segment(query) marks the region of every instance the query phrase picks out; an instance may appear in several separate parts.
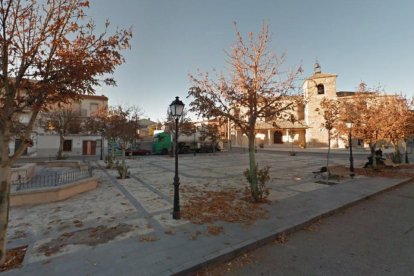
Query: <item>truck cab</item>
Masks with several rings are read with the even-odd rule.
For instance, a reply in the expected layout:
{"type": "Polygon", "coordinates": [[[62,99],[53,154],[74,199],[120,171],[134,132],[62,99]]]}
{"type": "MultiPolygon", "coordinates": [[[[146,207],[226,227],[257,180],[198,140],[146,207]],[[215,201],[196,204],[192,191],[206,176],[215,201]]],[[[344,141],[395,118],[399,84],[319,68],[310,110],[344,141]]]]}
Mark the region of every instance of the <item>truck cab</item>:
{"type": "Polygon", "coordinates": [[[168,133],[162,132],[154,135],[152,145],[152,153],[155,154],[160,154],[164,155],[168,154],[168,153],[171,148],[172,144],[171,137],[168,133]]]}

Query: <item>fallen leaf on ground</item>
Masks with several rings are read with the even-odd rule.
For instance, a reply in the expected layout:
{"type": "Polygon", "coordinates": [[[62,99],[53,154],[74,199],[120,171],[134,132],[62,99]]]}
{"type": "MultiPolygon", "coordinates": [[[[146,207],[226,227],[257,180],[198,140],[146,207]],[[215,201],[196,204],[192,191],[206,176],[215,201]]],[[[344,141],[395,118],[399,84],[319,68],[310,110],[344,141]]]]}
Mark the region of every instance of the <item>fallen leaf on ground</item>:
{"type": "Polygon", "coordinates": [[[159,240],[159,238],[154,236],[143,236],[139,238],[139,241],[142,242],[154,242],[158,240],[159,240]]]}
{"type": "Polygon", "coordinates": [[[6,259],[3,265],[0,266],[0,272],[1,272],[19,267],[23,261],[25,255],[27,250],[27,245],[25,246],[19,247],[8,250],[6,250],[6,259]]]}
{"type": "Polygon", "coordinates": [[[221,234],[223,231],[223,227],[221,226],[217,226],[209,225],[207,230],[208,232],[208,234],[216,236],[221,234]]]}
{"type": "Polygon", "coordinates": [[[288,238],[287,234],[283,233],[279,235],[278,235],[275,240],[274,243],[283,244],[287,242],[288,242],[288,238]]]}
{"type": "Polygon", "coordinates": [[[245,197],[244,191],[229,190],[231,191],[199,191],[198,193],[191,195],[182,208],[181,214],[182,218],[186,219],[195,224],[213,223],[217,221],[223,221],[233,223],[241,223],[249,225],[259,219],[263,219],[267,218],[267,211],[258,203],[254,203],[249,200],[249,197],[245,197]]]}
{"type": "Polygon", "coordinates": [[[50,256],[59,252],[63,248],[69,244],[82,244],[92,246],[105,243],[111,240],[124,233],[131,231],[133,227],[130,225],[121,223],[113,227],[102,226],[96,226],[98,227],[84,229],[72,232],[66,232],[54,239],[42,245],[38,248],[38,252],[42,253],[46,256],[50,256]]]}

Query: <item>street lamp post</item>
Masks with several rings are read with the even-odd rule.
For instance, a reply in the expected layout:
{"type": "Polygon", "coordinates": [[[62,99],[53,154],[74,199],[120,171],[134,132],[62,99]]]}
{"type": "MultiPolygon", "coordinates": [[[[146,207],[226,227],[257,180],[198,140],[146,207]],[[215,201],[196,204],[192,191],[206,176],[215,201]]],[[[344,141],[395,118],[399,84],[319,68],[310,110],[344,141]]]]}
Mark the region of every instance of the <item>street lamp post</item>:
{"type": "Polygon", "coordinates": [[[103,149],[104,145],[103,137],[101,134],[101,143],[100,156],[100,160],[103,160],[103,156],[104,148],[103,149]]]}
{"type": "Polygon", "coordinates": [[[173,182],[174,187],[174,191],[173,214],[173,219],[180,219],[180,215],[179,194],[179,188],[180,182],[179,184],[178,167],[178,147],[177,143],[178,139],[178,126],[179,120],[182,115],[184,107],[184,103],[183,102],[179,100],[179,97],[175,97],[177,98],[170,104],[170,111],[173,118],[175,118],[175,128],[176,126],[175,133],[175,169],[174,184],[173,182]]]}
{"type": "Polygon", "coordinates": [[[349,130],[349,135],[348,139],[349,143],[350,155],[349,159],[350,161],[350,176],[353,177],[354,177],[354,171],[353,160],[352,143],[352,129],[353,123],[354,122],[350,121],[346,123],[346,125],[349,130]]]}

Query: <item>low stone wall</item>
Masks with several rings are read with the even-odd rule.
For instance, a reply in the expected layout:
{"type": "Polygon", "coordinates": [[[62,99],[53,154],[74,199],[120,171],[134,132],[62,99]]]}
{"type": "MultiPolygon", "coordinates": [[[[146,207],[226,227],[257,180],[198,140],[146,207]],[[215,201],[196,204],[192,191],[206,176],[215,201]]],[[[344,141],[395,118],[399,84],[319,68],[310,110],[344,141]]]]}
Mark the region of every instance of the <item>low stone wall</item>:
{"type": "Polygon", "coordinates": [[[11,171],[11,183],[14,184],[23,183],[29,180],[35,175],[35,171],[36,165],[35,163],[28,163],[21,166],[12,168],[11,171]]]}
{"type": "Polygon", "coordinates": [[[52,160],[54,161],[49,161],[37,162],[37,165],[45,166],[46,167],[63,167],[76,168],[81,170],[85,168],[87,169],[88,167],[88,165],[80,161],[68,160],[52,160]]]}
{"type": "Polygon", "coordinates": [[[12,193],[10,197],[10,206],[14,207],[17,206],[29,205],[49,203],[52,202],[61,201],[82,193],[95,189],[97,185],[99,177],[91,177],[89,178],[83,179],[75,182],[60,186],[43,188],[34,190],[18,191],[12,193]]]}

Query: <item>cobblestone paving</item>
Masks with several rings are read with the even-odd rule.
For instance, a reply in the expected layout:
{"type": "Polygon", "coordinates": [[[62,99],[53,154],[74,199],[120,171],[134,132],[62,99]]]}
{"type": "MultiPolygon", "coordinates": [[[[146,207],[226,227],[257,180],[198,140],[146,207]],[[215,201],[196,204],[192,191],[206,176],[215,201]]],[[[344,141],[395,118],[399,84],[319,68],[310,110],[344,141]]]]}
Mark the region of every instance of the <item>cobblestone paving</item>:
{"type": "MultiPolygon", "coordinates": [[[[132,226],[134,230],[117,238],[118,240],[133,236],[155,233],[162,233],[177,226],[190,223],[184,220],[176,221],[171,219],[173,193],[174,159],[166,156],[146,156],[127,160],[127,164],[130,169],[131,178],[123,180],[117,179],[118,174],[116,170],[106,170],[102,161],[92,163],[95,167],[93,174],[101,178],[97,189],[61,202],[25,207],[16,207],[11,209],[8,236],[10,247],[26,244],[30,245],[31,257],[25,262],[32,262],[47,258],[35,250],[41,245],[65,233],[102,225],[110,226],[125,223],[132,226]]],[[[242,173],[248,166],[248,153],[217,153],[208,155],[180,155],[179,167],[180,177],[181,204],[185,203],[192,194],[202,191],[209,190],[244,189],[248,184],[242,173]]],[[[307,156],[289,156],[287,152],[282,154],[270,153],[257,153],[257,160],[259,167],[270,166],[271,180],[269,184],[270,192],[269,200],[276,201],[318,189],[324,189],[330,186],[315,183],[312,172],[325,165],[326,159],[307,156]]],[[[78,250],[83,246],[68,246],[60,255],[78,250]]],[[[333,159],[331,164],[339,164],[344,163],[344,159],[339,160],[333,159]]]]}

